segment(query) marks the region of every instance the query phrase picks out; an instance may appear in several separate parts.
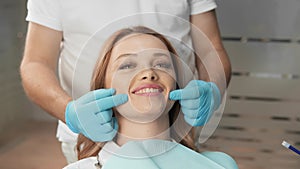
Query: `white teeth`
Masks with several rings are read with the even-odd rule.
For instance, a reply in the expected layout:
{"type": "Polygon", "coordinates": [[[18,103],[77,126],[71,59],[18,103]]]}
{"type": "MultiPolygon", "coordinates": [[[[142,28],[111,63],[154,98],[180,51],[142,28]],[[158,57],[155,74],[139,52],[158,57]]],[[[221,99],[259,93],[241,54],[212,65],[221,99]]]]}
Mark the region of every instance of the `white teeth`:
{"type": "Polygon", "coordinates": [[[159,89],[151,88],[146,88],[142,89],[134,93],[140,94],[145,93],[155,93],[159,92],[159,89]]]}

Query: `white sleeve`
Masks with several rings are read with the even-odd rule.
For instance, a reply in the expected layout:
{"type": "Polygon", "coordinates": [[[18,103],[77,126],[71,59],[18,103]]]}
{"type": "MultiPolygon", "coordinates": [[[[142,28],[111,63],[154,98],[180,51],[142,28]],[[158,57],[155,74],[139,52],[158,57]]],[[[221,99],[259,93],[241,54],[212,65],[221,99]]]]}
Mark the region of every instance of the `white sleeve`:
{"type": "Polygon", "coordinates": [[[26,20],[27,21],[33,22],[50,28],[53,29],[60,31],[62,30],[61,20],[60,17],[62,16],[60,8],[60,4],[58,0],[28,0],[27,5],[27,11],[28,9],[26,20]]]}
{"type": "Polygon", "coordinates": [[[214,1],[216,0],[188,0],[189,2],[191,12],[190,15],[193,15],[206,12],[216,8],[217,6],[216,2],[214,1]]]}

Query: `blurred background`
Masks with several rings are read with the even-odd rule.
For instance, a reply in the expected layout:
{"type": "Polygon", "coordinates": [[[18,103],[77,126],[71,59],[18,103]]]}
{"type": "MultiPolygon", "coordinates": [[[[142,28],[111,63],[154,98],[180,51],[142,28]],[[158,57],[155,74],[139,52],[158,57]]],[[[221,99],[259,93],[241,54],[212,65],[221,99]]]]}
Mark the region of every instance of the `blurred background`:
{"type": "Polygon", "coordinates": [[[66,165],[65,160],[60,148],[60,145],[55,136],[56,132],[57,120],[56,120],[36,106],[31,103],[27,98],[23,90],[20,79],[19,68],[23,53],[27,26],[25,19],[27,11],[26,6],[26,0],[0,0],[0,169],[16,169],[20,168],[27,169],[56,169],[61,168],[66,165]]]}
{"type": "MultiPolygon", "coordinates": [[[[232,63],[232,79],[229,87],[226,107],[221,122],[212,137],[202,145],[202,150],[214,150],[226,152],[235,158],[240,169],[298,169],[300,165],[300,156],[280,145],[285,140],[296,147],[300,148],[300,7],[300,0],[267,0],[263,1],[243,0],[217,0],[217,14],[224,44],[232,63]]],[[[0,0],[0,7],[0,134],[0,169],[13,169],[22,168],[26,169],[45,168],[62,168],[66,163],[60,149],[60,145],[55,137],[57,121],[30,102],[26,97],[22,88],[19,72],[19,67],[24,47],[27,23],[25,22],[26,10],[26,0],[0,0]]]]}

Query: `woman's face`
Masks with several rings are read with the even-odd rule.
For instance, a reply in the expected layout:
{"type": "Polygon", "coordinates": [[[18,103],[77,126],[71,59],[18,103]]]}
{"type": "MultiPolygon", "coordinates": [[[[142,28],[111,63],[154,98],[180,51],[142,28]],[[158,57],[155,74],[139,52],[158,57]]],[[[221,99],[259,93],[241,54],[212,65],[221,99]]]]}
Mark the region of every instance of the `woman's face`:
{"type": "Polygon", "coordinates": [[[175,76],[171,55],[166,46],[161,40],[153,36],[144,34],[133,34],[122,39],[116,44],[112,50],[111,57],[108,65],[105,82],[105,88],[116,88],[116,94],[128,94],[128,102],[115,108],[124,117],[132,121],[143,123],[151,122],[155,120],[163,114],[166,115],[175,102],[168,100],[169,92],[175,89],[176,85],[175,76]]]}

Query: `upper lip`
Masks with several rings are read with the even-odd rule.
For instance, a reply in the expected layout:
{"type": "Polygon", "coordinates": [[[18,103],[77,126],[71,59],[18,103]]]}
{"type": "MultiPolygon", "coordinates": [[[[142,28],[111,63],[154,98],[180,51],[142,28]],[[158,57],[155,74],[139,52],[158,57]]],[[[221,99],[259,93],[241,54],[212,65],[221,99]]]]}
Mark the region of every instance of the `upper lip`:
{"type": "Polygon", "coordinates": [[[150,88],[159,89],[160,93],[161,91],[162,93],[163,89],[160,85],[156,84],[143,84],[134,89],[131,93],[134,93],[138,91],[146,88],[150,88]]]}

